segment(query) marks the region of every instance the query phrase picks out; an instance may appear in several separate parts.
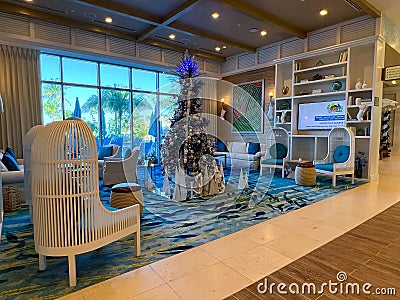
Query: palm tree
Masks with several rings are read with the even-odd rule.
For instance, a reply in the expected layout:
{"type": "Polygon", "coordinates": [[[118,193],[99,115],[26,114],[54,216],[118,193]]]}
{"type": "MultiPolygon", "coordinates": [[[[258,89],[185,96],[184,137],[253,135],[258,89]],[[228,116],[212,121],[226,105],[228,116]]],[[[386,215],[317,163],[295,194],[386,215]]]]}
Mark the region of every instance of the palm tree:
{"type": "Polygon", "coordinates": [[[52,121],[61,120],[62,120],[63,115],[62,114],[62,110],[61,85],[57,84],[43,84],[42,89],[43,87],[42,95],[43,93],[43,112],[50,117],[52,121]]]}

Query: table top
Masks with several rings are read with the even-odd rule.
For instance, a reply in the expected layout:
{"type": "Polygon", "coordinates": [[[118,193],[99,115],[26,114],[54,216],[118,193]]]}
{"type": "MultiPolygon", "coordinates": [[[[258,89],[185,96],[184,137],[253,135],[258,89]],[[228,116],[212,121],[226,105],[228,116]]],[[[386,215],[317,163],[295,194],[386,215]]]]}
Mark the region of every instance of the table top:
{"type": "Polygon", "coordinates": [[[226,153],[214,153],[213,156],[215,157],[222,156],[226,156],[226,153]]]}
{"type": "Polygon", "coordinates": [[[311,161],[306,160],[302,160],[296,159],[298,160],[289,160],[286,162],[290,163],[294,163],[292,164],[297,163],[310,163],[311,161]]]}

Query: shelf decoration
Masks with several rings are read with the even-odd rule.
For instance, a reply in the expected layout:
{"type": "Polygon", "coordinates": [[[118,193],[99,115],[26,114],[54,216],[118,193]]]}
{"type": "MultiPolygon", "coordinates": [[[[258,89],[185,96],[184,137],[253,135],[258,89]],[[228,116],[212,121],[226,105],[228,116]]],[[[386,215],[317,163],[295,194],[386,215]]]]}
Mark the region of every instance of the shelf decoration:
{"type": "Polygon", "coordinates": [[[341,81],[337,81],[339,80],[335,81],[332,83],[332,90],[337,91],[338,91],[342,88],[342,84],[341,81]]]}
{"type": "Polygon", "coordinates": [[[362,104],[359,106],[359,110],[357,114],[357,120],[361,122],[363,121],[363,117],[366,111],[368,106],[364,104],[362,104]]]}

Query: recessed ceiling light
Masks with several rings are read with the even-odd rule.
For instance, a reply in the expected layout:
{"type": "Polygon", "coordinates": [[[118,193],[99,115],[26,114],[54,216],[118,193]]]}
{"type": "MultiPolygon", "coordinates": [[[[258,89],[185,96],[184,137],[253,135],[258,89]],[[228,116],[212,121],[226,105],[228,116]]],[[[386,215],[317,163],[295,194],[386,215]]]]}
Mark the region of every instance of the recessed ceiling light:
{"type": "Polygon", "coordinates": [[[174,35],[176,34],[171,33],[170,35],[169,33],[169,38],[173,40],[173,38],[174,40],[176,36],[174,35]]]}
{"type": "Polygon", "coordinates": [[[223,44],[222,48],[225,49],[228,47],[224,45],[223,44]]]}
{"type": "Polygon", "coordinates": [[[211,15],[213,19],[218,19],[219,17],[219,13],[217,12],[213,12],[211,15]]]}
{"type": "Polygon", "coordinates": [[[392,84],[395,85],[397,84],[397,81],[396,80],[392,80],[392,84]]]}
{"type": "Polygon", "coordinates": [[[33,2],[33,0],[25,0],[25,2],[33,2]]]}
{"type": "Polygon", "coordinates": [[[219,52],[221,49],[221,47],[217,46],[215,47],[215,51],[219,52]]]}
{"type": "Polygon", "coordinates": [[[258,31],[258,28],[251,28],[250,27],[249,32],[254,33],[258,31]]]}
{"type": "Polygon", "coordinates": [[[267,35],[267,31],[265,30],[261,30],[260,32],[261,36],[266,36],[267,35]]]}
{"type": "Polygon", "coordinates": [[[321,16],[324,16],[328,14],[328,10],[326,9],[321,9],[319,13],[320,13],[321,16]]]}
{"type": "Polygon", "coordinates": [[[112,21],[113,21],[111,17],[105,17],[105,19],[104,19],[106,23],[112,23],[112,21]]]}

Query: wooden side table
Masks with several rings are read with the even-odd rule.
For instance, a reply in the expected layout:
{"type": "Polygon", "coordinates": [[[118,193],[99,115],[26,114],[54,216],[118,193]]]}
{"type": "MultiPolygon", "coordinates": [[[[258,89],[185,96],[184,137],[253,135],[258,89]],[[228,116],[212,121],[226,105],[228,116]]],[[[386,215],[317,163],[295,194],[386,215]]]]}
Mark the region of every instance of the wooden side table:
{"type": "Polygon", "coordinates": [[[296,159],[298,160],[289,160],[287,161],[290,171],[290,173],[285,177],[291,179],[295,179],[295,170],[298,164],[301,163],[309,163],[311,162],[306,160],[302,160],[296,159]]]}

